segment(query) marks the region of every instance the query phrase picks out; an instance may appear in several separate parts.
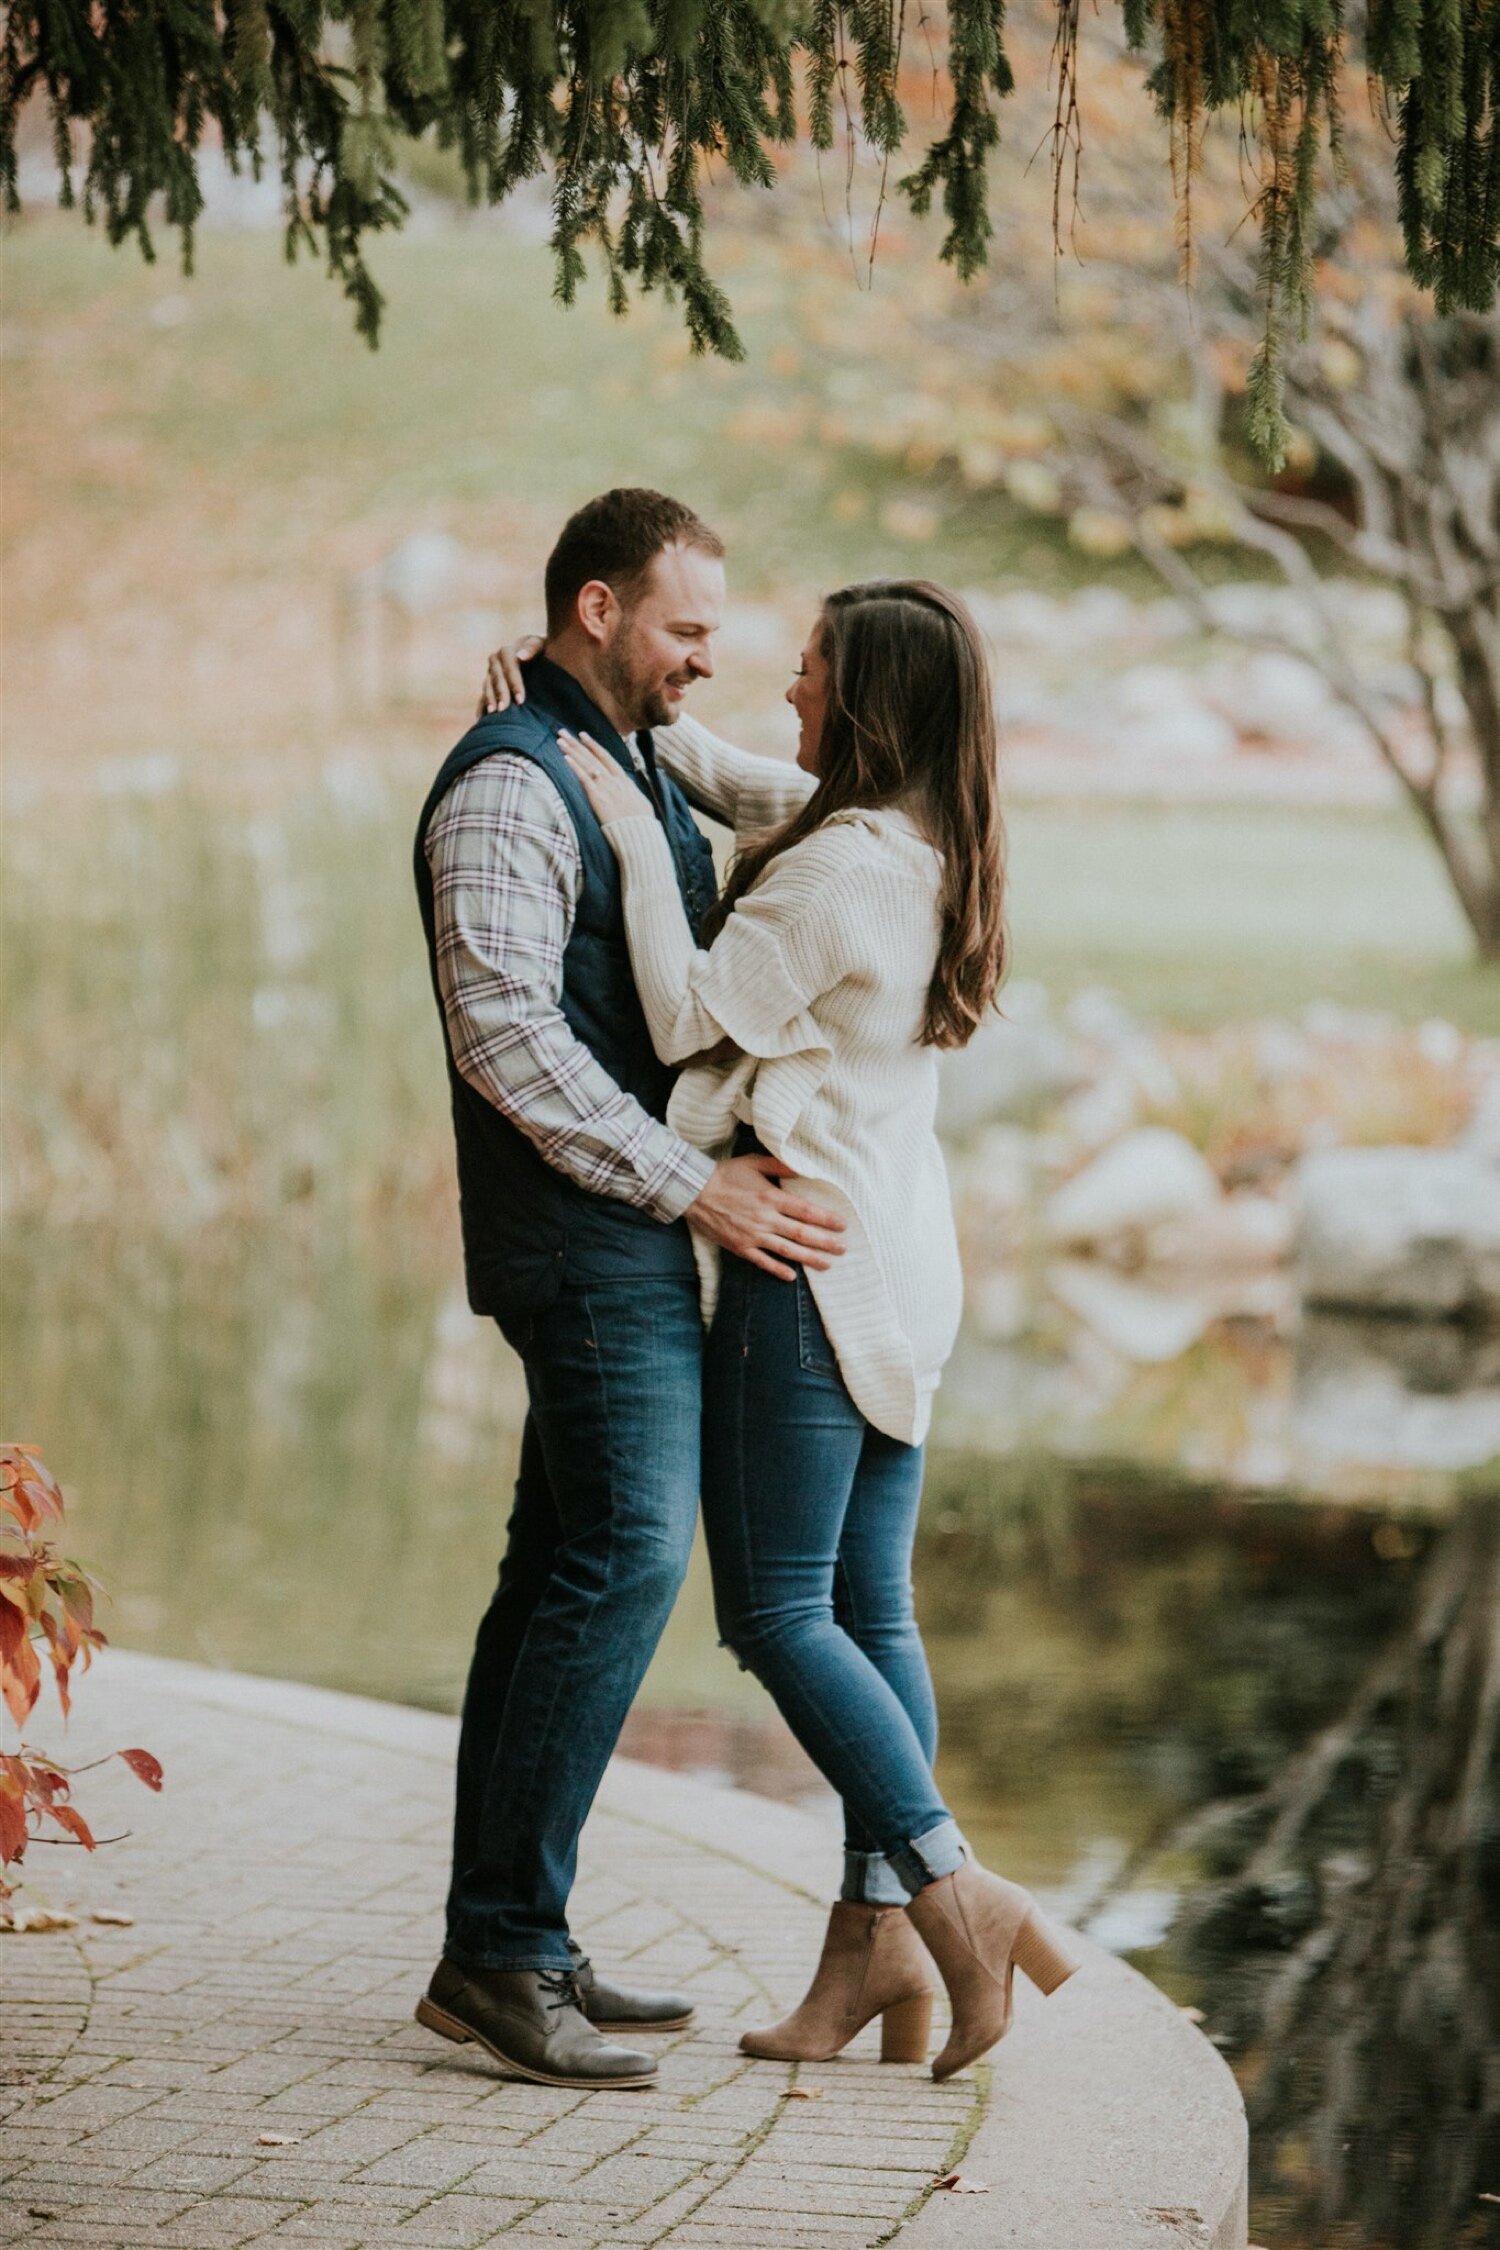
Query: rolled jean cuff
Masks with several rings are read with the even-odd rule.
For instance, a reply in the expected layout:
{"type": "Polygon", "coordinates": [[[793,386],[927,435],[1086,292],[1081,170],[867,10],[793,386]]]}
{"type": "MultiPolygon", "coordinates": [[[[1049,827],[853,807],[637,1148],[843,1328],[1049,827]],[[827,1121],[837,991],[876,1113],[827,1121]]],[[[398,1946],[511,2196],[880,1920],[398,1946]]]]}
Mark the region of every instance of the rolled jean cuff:
{"type": "Polygon", "coordinates": [[[950,1816],[917,1838],[892,1848],[887,1856],[888,1862],[910,1896],[958,1868],[968,1856],[962,1835],[955,1821],[950,1816]]]}
{"type": "Polygon", "coordinates": [[[846,1850],[844,1856],[844,1881],[840,1896],[842,1901],[874,1905],[904,1907],[910,1893],[886,1856],[880,1853],[846,1850]]]}

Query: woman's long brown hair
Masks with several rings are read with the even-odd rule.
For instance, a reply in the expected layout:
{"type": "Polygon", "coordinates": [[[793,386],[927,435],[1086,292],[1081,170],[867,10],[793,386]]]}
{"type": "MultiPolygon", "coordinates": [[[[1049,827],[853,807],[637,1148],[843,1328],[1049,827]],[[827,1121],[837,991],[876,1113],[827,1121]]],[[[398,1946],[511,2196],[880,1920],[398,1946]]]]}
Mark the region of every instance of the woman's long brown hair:
{"type": "Polygon", "coordinates": [[[830,678],[815,792],[788,824],[737,859],[703,937],[710,939],[774,858],[802,840],[837,811],[905,802],[941,856],[940,937],[921,1041],[941,1049],[965,1046],[992,1005],[1005,967],[1003,829],[998,803],[995,726],[988,663],[979,632],[965,605],[938,585],[917,579],[858,583],[827,596],[822,612],[822,646],[830,678]]]}

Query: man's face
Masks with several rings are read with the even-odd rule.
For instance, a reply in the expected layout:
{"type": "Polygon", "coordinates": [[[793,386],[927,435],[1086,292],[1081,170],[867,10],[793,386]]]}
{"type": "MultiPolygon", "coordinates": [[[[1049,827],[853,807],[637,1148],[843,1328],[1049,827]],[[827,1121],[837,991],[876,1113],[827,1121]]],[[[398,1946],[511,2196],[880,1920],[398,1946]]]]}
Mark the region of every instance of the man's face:
{"type": "Polygon", "coordinates": [[[668,725],[679,716],[685,690],[697,679],[713,676],[712,639],[719,628],[726,588],[723,562],[693,547],[677,544],[659,553],[628,607],[617,607],[599,659],[601,678],[627,730],[668,725]]]}

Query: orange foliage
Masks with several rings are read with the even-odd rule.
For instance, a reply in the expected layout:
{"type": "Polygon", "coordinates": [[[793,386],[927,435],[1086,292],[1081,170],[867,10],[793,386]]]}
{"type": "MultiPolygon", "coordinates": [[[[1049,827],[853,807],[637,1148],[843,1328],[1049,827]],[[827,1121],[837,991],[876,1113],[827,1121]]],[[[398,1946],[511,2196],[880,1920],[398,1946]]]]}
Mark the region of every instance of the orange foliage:
{"type": "MultiPolygon", "coordinates": [[[[77,1563],[60,1555],[50,1536],[63,1524],[63,1493],[33,1446],[0,1444],[0,1695],[17,1729],[23,1728],[38,1700],[42,1683],[42,1652],[49,1662],[64,1718],[70,1709],[70,1680],[75,1665],[86,1671],[93,1652],[106,1641],[93,1621],[93,1582],[77,1563]]],[[[72,1774],[53,1758],[21,1741],[17,1752],[0,1751],[0,1870],[16,1867],[31,1839],[49,1823],[86,1849],[95,1849],[96,1838],[71,1800],[72,1774]]],[[[161,1788],[162,1768],[148,1751],[130,1748],[116,1754],[152,1790],[161,1788]]],[[[0,1873],[0,1901],[11,1893],[0,1873]]]]}

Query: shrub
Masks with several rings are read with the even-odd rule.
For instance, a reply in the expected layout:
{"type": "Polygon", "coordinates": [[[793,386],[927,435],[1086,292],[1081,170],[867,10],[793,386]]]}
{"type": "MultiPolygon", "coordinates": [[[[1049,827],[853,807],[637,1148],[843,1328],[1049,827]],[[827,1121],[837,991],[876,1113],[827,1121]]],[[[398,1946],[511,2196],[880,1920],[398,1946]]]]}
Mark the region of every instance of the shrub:
{"type": "MultiPolygon", "coordinates": [[[[93,1652],[106,1642],[93,1620],[94,1582],[76,1562],[61,1555],[52,1540],[65,1514],[62,1491],[33,1446],[0,1444],[0,1693],[17,1729],[23,1730],[41,1694],[44,1658],[50,1664],[64,1720],[70,1710],[70,1683],[75,1664],[87,1671],[93,1652]]],[[[15,1753],[0,1749],[0,1903],[12,1895],[7,1875],[20,1865],[29,1842],[52,1825],[68,1840],[93,1851],[97,1839],[71,1798],[76,1772],[22,1739],[15,1753]]],[[[162,1768],[151,1752],[133,1747],[114,1753],[153,1791],[161,1788],[162,1768]]]]}

